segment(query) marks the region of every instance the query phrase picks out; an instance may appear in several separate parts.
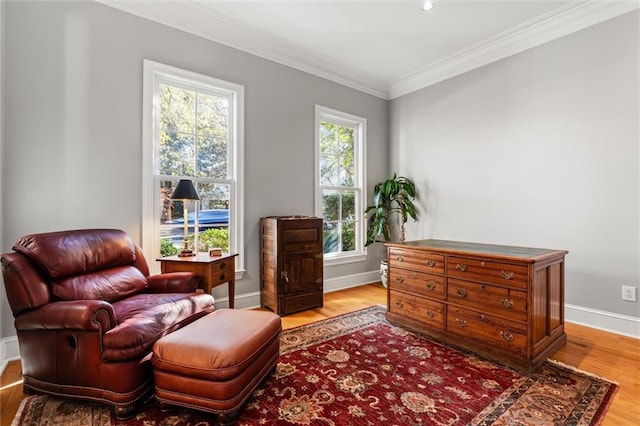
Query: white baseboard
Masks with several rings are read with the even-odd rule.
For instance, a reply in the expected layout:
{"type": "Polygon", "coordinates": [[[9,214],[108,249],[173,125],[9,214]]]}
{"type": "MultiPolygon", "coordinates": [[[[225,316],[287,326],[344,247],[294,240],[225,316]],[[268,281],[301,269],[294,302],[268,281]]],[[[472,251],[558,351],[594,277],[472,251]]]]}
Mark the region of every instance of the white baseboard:
{"type": "MultiPolygon", "coordinates": [[[[324,293],[328,293],[355,287],[380,281],[379,271],[375,271],[361,273],[334,278],[325,279],[323,283],[324,293]]],[[[260,291],[235,295],[235,307],[242,309],[252,309],[260,307],[260,291]]],[[[219,309],[228,307],[228,297],[215,297],[215,307],[219,309]]]]}
{"type": "MultiPolygon", "coordinates": [[[[605,331],[640,339],[640,318],[603,311],[574,305],[565,304],[565,321],[605,331]]],[[[378,270],[369,272],[356,274],[335,278],[324,279],[324,292],[328,293],[380,281],[378,270]]],[[[19,359],[19,348],[16,336],[0,339],[0,375],[10,360],[19,359]]],[[[252,309],[260,306],[260,291],[235,295],[235,307],[241,309],[252,309]]],[[[228,307],[228,298],[216,298],[216,309],[228,307]]]]}
{"type": "Polygon", "coordinates": [[[19,347],[18,343],[17,336],[13,336],[0,339],[0,375],[1,375],[9,361],[16,360],[20,358],[19,353],[19,347]]]}
{"type": "Polygon", "coordinates": [[[640,339],[640,318],[608,312],[580,306],[565,304],[565,321],[574,323],[601,330],[634,338],[640,339]]]}

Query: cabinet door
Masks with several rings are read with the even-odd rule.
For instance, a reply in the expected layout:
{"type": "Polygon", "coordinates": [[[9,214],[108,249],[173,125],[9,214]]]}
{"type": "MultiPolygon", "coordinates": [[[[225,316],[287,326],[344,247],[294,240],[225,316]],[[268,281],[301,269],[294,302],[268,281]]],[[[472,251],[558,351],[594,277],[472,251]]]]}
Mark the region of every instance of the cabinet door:
{"type": "Polygon", "coordinates": [[[306,253],[291,253],[284,256],[281,276],[282,286],[285,294],[291,294],[314,291],[322,291],[322,283],[323,271],[322,254],[315,252],[308,252],[306,253]]]}

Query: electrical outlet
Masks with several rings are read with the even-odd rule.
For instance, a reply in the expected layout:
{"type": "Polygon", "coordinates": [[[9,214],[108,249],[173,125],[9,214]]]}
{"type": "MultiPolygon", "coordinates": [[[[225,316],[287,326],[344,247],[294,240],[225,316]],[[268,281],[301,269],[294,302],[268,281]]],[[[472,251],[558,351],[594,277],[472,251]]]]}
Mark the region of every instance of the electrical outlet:
{"type": "Polygon", "coordinates": [[[622,299],[626,301],[630,301],[635,302],[636,300],[636,287],[630,286],[622,286],[622,299]]]}

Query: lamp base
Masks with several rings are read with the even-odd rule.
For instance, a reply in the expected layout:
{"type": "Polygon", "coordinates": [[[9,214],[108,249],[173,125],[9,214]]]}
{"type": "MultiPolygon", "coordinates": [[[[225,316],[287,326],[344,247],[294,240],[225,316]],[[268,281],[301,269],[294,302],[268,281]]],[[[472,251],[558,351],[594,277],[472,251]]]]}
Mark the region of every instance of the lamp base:
{"type": "Polygon", "coordinates": [[[178,253],[178,257],[191,257],[197,255],[189,248],[189,244],[190,245],[185,232],[185,237],[183,240],[183,248],[179,254],[178,253]]]}

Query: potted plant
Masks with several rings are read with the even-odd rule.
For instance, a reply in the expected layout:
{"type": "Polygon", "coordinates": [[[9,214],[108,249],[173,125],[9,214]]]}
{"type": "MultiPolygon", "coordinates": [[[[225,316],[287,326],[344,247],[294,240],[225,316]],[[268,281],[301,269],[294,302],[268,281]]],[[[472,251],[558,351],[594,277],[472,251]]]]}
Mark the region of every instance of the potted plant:
{"type": "MultiPolygon", "coordinates": [[[[416,195],[415,184],[409,179],[394,173],[392,177],[375,185],[372,204],[365,209],[365,213],[368,217],[368,224],[365,247],[377,242],[381,235],[385,241],[405,241],[405,224],[409,217],[417,221],[417,213],[413,201],[416,195]]],[[[380,274],[383,285],[387,287],[387,260],[381,260],[380,274]]]]}

